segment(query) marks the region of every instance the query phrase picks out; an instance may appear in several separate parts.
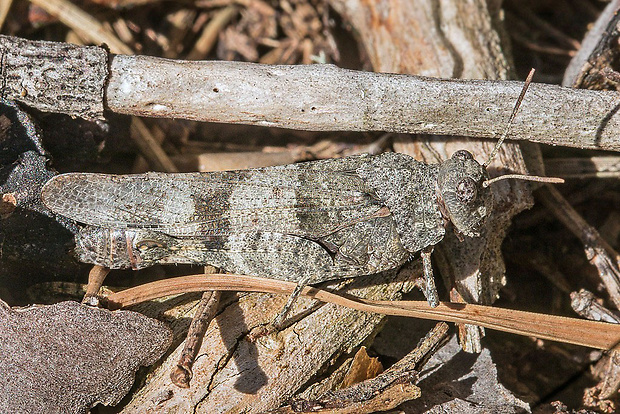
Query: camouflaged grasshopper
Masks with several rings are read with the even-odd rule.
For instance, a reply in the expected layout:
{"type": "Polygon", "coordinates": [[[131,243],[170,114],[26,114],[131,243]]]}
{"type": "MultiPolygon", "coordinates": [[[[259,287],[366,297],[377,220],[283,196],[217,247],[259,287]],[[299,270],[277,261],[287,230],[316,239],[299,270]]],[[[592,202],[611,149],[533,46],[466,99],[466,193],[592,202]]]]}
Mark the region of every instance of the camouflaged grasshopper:
{"type": "Polygon", "coordinates": [[[257,169],[203,173],[151,173],[121,176],[83,173],[62,174],[51,179],[42,189],[42,200],[48,209],[84,225],[76,236],[76,251],[80,261],[115,269],[140,269],[157,264],[209,264],[231,272],[297,282],[297,287],[279,317],[280,322],[304,286],[331,280],[378,273],[399,267],[419,253],[423,260],[426,285],[425,294],[431,306],[437,306],[438,300],[430,260],[433,247],[441,241],[450,222],[458,234],[468,237],[479,237],[493,204],[486,167],[506,135],[531,79],[530,75],[513,111],[507,129],[487,163],[479,164],[467,150],[458,151],[449,159],[438,164],[424,164],[405,154],[389,153],[356,156],[257,169]]]}

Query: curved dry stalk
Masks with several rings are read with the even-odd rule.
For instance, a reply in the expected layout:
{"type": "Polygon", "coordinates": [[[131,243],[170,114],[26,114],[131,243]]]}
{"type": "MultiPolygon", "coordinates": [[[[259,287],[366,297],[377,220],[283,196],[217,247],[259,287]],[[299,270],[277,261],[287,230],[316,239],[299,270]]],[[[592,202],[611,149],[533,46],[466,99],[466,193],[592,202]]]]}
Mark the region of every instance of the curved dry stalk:
{"type": "MultiPolygon", "coordinates": [[[[432,308],[424,301],[373,301],[345,296],[314,287],[304,287],[302,294],[317,300],[336,304],[363,311],[389,315],[410,317],[449,322],[474,324],[488,328],[510,333],[601,349],[612,349],[620,342],[620,325],[542,314],[470,304],[443,302],[436,308],[432,308]]],[[[289,295],[295,289],[296,283],[241,275],[214,274],[212,275],[193,275],[167,279],[153,282],[112,294],[107,299],[109,306],[116,308],[126,307],[142,302],[165,296],[190,292],[214,290],[264,292],[289,295]]]]}

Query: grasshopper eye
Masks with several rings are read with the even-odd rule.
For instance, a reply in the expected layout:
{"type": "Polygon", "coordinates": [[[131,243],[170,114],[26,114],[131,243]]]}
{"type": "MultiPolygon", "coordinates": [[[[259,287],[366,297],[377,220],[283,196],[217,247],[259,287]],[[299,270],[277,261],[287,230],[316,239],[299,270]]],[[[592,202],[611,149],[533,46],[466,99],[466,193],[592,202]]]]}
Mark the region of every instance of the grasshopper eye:
{"type": "Polygon", "coordinates": [[[141,251],[144,251],[155,248],[165,248],[165,244],[152,240],[142,240],[136,243],[136,248],[141,251]]]}
{"type": "Polygon", "coordinates": [[[474,159],[473,158],[473,156],[469,151],[465,150],[457,150],[452,156],[453,159],[464,160],[462,161],[474,159]]]}
{"type": "Polygon", "coordinates": [[[468,204],[475,200],[477,195],[477,191],[476,184],[471,178],[466,178],[462,180],[457,184],[456,195],[459,201],[468,204]]]}

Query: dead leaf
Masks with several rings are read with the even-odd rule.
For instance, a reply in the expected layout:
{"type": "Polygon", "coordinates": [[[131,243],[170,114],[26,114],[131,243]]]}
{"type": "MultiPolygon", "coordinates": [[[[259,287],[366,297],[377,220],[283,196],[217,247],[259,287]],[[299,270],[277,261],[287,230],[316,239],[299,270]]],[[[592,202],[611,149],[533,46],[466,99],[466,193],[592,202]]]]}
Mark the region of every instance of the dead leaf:
{"type": "Polygon", "coordinates": [[[138,367],[154,364],[170,346],[172,338],[170,330],[160,322],[131,311],[111,311],[90,307],[74,302],[62,302],[54,305],[12,309],[0,300],[0,373],[0,412],[84,413],[97,404],[116,405],[130,389],[138,367]]]}

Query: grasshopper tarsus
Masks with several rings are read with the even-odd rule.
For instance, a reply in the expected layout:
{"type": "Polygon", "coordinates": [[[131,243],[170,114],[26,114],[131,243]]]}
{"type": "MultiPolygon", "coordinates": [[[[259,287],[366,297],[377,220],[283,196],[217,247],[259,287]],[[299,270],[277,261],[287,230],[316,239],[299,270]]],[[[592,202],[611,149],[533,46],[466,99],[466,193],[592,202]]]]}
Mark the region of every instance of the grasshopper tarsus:
{"type": "Polygon", "coordinates": [[[306,280],[301,282],[298,282],[294,290],[288,298],[286,303],[280,311],[273,320],[272,324],[275,330],[280,330],[284,327],[286,319],[292,307],[301,294],[304,287],[307,286],[307,277],[306,280]]]}

